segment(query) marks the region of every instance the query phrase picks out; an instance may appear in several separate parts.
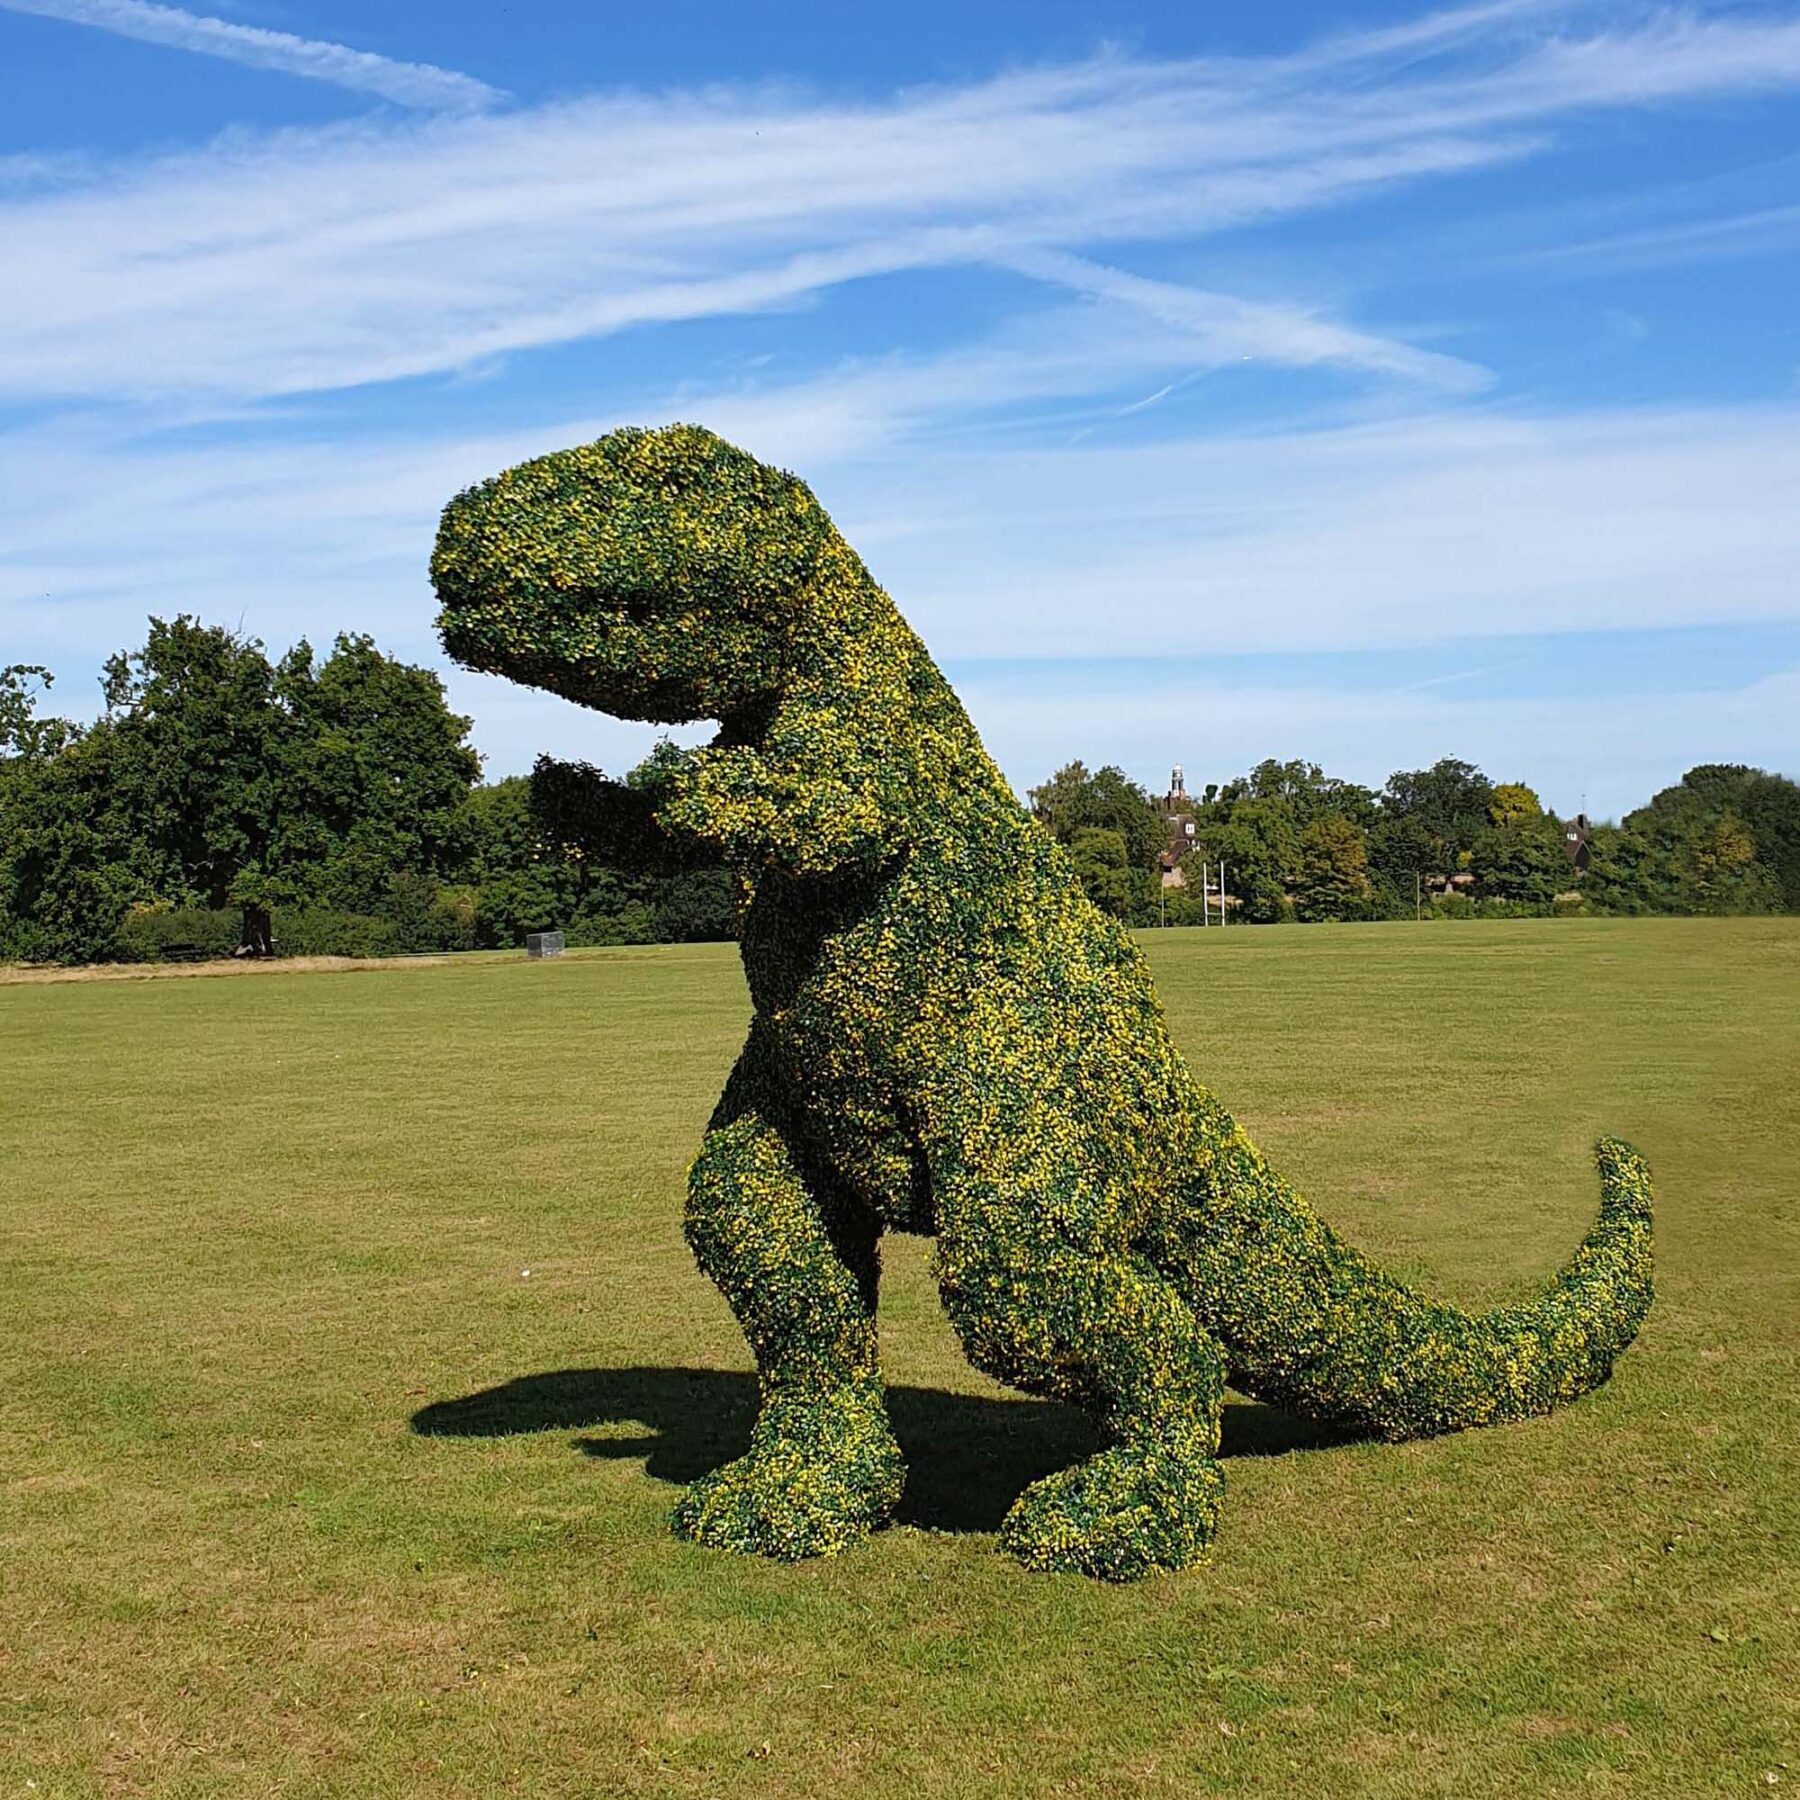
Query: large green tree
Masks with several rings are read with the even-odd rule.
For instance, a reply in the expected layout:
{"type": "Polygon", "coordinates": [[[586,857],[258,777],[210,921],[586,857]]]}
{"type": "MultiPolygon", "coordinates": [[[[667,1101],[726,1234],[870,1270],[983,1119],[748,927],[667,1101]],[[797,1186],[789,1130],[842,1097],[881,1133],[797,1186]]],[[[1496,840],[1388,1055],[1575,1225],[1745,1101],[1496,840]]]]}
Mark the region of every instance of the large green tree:
{"type": "Polygon", "coordinates": [[[1359,784],[1328,776],[1319,765],[1299,759],[1284,761],[1271,758],[1260,762],[1244,776],[1225,783],[1218,791],[1218,800],[1229,807],[1245,801],[1280,802],[1299,830],[1326,816],[1346,819],[1360,831],[1365,831],[1375,822],[1377,799],[1371,790],[1359,784]]]}
{"type": "Polygon", "coordinates": [[[1785,777],[1739,765],[1701,765],[1630,814],[1620,826],[1597,828],[1592,839],[1590,868],[1583,888],[1592,904],[1604,911],[1730,914],[1791,910],[1800,905],[1800,787],[1785,777]]]}
{"type": "Polygon", "coordinates": [[[1511,810],[1477,837],[1469,853],[1469,870],[1475,877],[1475,894],[1481,900],[1502,900],[1517,906],[1547,908],[1559,894],[1574,885],[1576,877],[1563,843],[1560,825],[1550,816],[1511,810]]]}
{"type": "Polygon", "coordinates": [[[1324,812],[1305,827],[1300,838],[1300,858],[1295,900],[1296,914],[1305,921],[1343,921],[1368,917],[1373,892],[1368,870],[1367,844],[1363,833],[1350,818],[1324,812]]]}
{"type": "Polygon", "coordinates": [[[1444,848],[1442,841],[1418,816],[1390,813],[1384,810],[1369,836],[1370,863],[1373,871],[1395,905],[1410,913],[1423,893],[1425,883],[1442,871],[1444,848]]]}
{"type": "Polygon", "coordinates": [[[442,876],[457,864],[465,803],[480,772],[480,759],[466,741],[471,721],[450,711],[438,675],[383,654],[367,635],[343,634],[322,664],[304,640],[281,661],[275,684],[283,725],[278,819],[268,874],[315,903],[358,913],[378,910],[396,874],[442,876]]]}
{"type": "Polygon", "coordinates": [[[1779,906],[1788,911],[1800,911],[1800,784],[1784,776],[1744,765],[1708,764],[1689,769],[1679,783],[1656,794],[1645,807],[1626,817],[1625,826],[1665,840],[1692,839],[1714,831],[1728,814],[1748,830],[1754,859],[1772,883],[1779,906]]]}
{"type": "Polygon", "coordinates": [[[1492,826],[1496,790],[1492,782],[1474,765],[1456,758],[1443,758],[1427,769],[1395,771],[1389,778],[1381,797],[1382,822],[1403,822],[1419,831],[1414,841],[1429,844],[1431,859],[1424,872],[1448,876],[1464,868],[1478,838],[1492,826]]]}
{"type": "Polygon", "coordinates": [[[134,828],[118,779],[120,760],[115,729],[105,720],[84,731],[67,725],[31,737],[30,746],[0,758],[0,956],[29,960],[76,962],[104,960],[119,953],[119,929],[129,906],[154,894],[158,870],[153,852],[134,828]]]}
{"type": "Polygon", "coordinates": [[[1723,915],[1779,911],[1781,896],[1776,878],[1758,861],[1756,840],[1749,826],[1731,810],[1725,810],[1706,822],[1695,834],[1690,851],[1693,907],[1700,913],[1723,915]]]}
{"type": "Polygon", "coordinates": [[[143,647],[108,658],[102,679],[115,797],[144,847],[151,898],[176,906],[218,910],[243,903],[247,893],[271,874],[287,756],[288,720],[275,698],[275,673],[257,641],[184,615],[169,621],[153,618],[143,647]]]}
{"type": "MultiPolygon", "coordinates": [[[[438,676],[386,656],[364,635],[342,635],[322,665],[304,640],[272,666],[259,642],[182,615],[171,622],[152,618],[144,647],[108,660],[103,684],[108,724],[115,739],[117,795],[149,854],[155,898],[180,906],[243,909],[247,948],[269,950],[272,912],[286,906],[323,906],[356,914],[378,911],[397,879],[437,880],[455,860],[455,821],[480,765],[466,741],[469,721],[449,711],[438,676]]],[[[409,890],[394,903],[417,908],[417,893],[409,890]]]]}
{"type": "MultiPolygon", "coordinates": [[[[8,770],[0,800],[0,889],[11,952],[80,961],[117,954],[126,913],[135,908],[241,910],[246,948],[268,950],[275,908],[325,906],[360,912],[378,910],[396,881],[437,882],[456,862],[456,823],[480,763],[465,741],[469,721],[449,712],[437,676],[384,656],[367,637],[344,636],[321,667],[304,642],[273,666],[257,641],[187,616],[150,620],[144,645],[108,658],[103,673],[104,714],[85,731],[34,717],[38,671],[15,667],[0,678],[0,761],[8,770]]],[[[394,904],[418,906],[416,887],[394,904]]]]}
{"type": "Polygon", "coordinates": [[[1290,800],[1280,794],[1227,796],[1224,790],[1212,801],[1198,805],[1190,854],[1183,864],[1184,877],[1196,889],[1203,877],[1216,883],[1219,865],[1224,864],[1227,891],[1237,901],[1236,916],[1253,923],[1271,923],[1293,916],[1288,892],[1300,878],[1303,831],[1290,800]]]}
{"type": "Polygon", "coordinates": [[[1222,862],[1235,916],[1256,924],[1296,917],[1367,917],[1370,902],[1364,834],[1376,815],[1376,798],[1368,788],[1327,775],[1320,766],[1300,759],[1282,761],[1270,757],[1241,776],[1207,789],[1193,809],[1195,826],[1191,862],[1217,868],[1222,862]],[[1349,861],[1357,865],[1357,874],[1346,873],[1349,861]]]}
{"type": "Polygon", "coordinates": [[[1153,871],[1169,842],[1168,823],[1145,789],[1112,764],[1090,773],[1083,762],[1075,761],[1059,769],[1047,782],[1028,791],[1032,812],[1060,841],[1071,846],[1079,833],[1092,830],[1116,833],[1124,842],[1128,867],[1142,872],[1153,871]]]}

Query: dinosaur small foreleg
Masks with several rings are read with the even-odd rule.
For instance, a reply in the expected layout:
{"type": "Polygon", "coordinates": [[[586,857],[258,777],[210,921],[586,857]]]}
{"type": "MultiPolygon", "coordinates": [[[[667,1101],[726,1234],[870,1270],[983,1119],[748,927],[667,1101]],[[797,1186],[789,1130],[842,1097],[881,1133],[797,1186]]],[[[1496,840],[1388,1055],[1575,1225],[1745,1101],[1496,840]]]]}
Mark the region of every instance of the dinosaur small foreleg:
{"type": "Polygon", "coordinates": [[[1224,1386],[1224,1357],[1179,1294],[1147,1264],[1129,1254],[1085,1253],[1062,1236],[1027,1225],[1017,1202],[970,1206],[966,1195],[953,1207],[951,1228],[940,1223],[938,1270],[945,1306],[972,1362],[997,1378],[1031,1392],[1071,1400],[1094,1413],[1112,1442],[1094,1458],[1034,1483],[1015,1503],[1002,1527],[1001,1544],[1028,1567],[1128,1580],[1159,1569],[1180,1569],[1203,1559],[1214,1535],[1224,1489],[1217,1460],[1224,1386]]]}
{"type": "Polygon", "coordinates": [[[873,1313],[874,1227],[828,1218],[796,1168],[781,1135],[751,1111],[711,1131],[691,1172],[685,1232],[702,1268],[723,1292],[753,1349],[761,1377],[763,1404],[747,1454],[690,1486],[673,1515],[677,1534],[708,1545],[790,1559],[835,1552],[887,1518],[898,1503],[905,1469],[885,1412],[873,1313]]]}

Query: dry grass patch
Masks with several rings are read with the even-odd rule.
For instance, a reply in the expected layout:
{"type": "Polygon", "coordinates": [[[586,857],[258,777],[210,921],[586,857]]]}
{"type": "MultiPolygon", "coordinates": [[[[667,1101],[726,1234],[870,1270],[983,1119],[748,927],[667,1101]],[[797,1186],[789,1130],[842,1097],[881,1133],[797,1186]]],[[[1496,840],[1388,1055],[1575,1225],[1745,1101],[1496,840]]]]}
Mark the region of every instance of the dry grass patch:
{"type": "Polygon", "coordinates": [[[0,986],[158,980],[265,974],[381,971],[438,966],[450,959],[442,956],[421,955],[381,959],[323,956],[224,959],[182,963],[94,964],[71,966],[0,964],[0,986]]]}

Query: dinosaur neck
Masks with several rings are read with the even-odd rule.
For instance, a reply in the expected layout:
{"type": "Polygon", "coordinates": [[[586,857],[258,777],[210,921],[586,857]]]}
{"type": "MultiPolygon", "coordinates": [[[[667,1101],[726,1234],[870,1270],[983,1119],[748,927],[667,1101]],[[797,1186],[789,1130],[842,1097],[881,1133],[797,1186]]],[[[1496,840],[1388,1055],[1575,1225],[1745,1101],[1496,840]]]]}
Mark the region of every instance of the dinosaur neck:
{"type": "Polygon", "coordinates": [[[906,793],[912,817],[923,800],[928,817],[953,796],[1012,799],[1005,780],[987,754],[963,706],[918,637],[848,545],[839,537],[821,558],[805,623],[793,646],[792,686],[777,715],[785,722],[806,718],[821,754],[821,776],[839,780],[858,762],[882,788],[906,793]]]}

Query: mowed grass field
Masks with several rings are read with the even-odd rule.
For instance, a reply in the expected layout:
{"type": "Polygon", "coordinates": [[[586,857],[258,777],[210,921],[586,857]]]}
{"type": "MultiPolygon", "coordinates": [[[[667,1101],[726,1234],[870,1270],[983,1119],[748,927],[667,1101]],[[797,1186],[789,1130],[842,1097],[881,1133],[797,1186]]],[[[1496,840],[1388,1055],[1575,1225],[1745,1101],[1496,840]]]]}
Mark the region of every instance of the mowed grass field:
{"type": "Polygon", "coordinates": [[[1228,1519],[1211,1568],[1123,1589],[1024,1574],[994,1550],[993,1531],[1018,1489],[1092,1443],[1080,1418],[997,1390],[965,1366],[937,1309],[924,1244],[890,1239],[882,1327],[895,1416],[914,1469],[900,1524],[837,1561],[787,1567],[694,1550],[665,1531],[676,1486],[742,1446],[755,1404],[746,1348],[680,1239],[683,1174],[742,1033],[748,1006],[730,947],[605,951],[546,964],[487,957],[370,972],[0,986],[0,1794],[633,1795],[1743,1794],[1800,1789],[1800,923],[1618,922],[1163,932],[1145,940],[1175,1031],[1198,1071],[1333,1222],[1413,1276],[1469,1304],[1516,1297],[1573,1250],[1596,1201],[1588,1143],[1606,1129],[1641,1145],[1658,1178],[1659,1301],[1641,1341],[1600,1395],[1552,1419],[1407,1447],[1327,1446],[1249,1403],[1228,1414],[1228,1519]]]}

